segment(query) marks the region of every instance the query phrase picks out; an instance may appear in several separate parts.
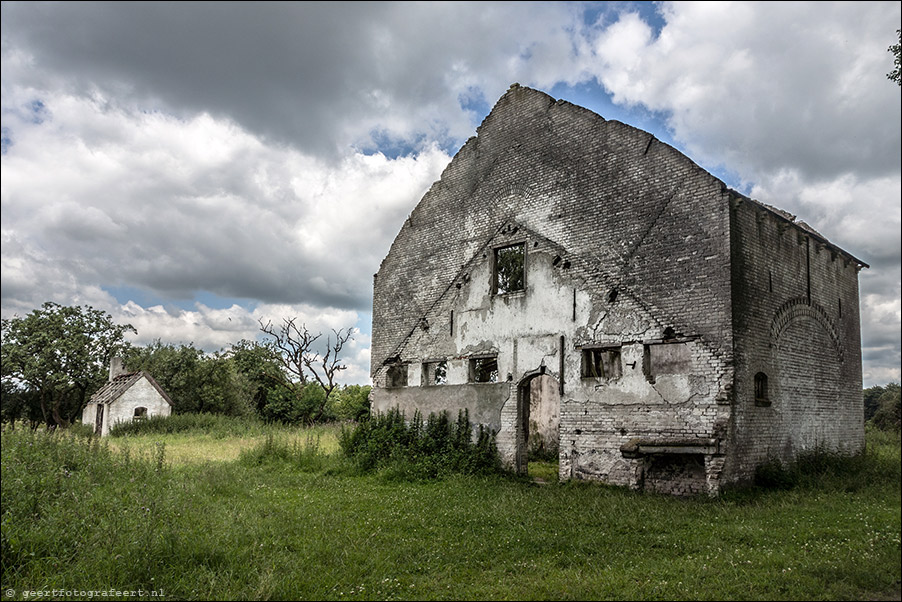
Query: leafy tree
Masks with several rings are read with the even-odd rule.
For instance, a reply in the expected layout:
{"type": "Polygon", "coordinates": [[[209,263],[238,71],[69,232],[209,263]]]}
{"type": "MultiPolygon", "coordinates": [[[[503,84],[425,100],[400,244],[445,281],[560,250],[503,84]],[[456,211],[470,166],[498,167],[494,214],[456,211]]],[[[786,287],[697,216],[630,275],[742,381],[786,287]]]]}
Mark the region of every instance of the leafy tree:
{"type": "Polygon", "coordinates": [[[242,375],[228,355],[223,353],[209,355],[191,345],[174,346],[157,340],[145,347],[134,348],[124,362],[130,371],[143,370],[151,374],[172,399],[175,413],[200,412],[239,416],[249,414],[252,410],[254,388],[252,383],[242,375]]]}
{"type": "Polygon", "coordinates": [[[894,68],[891,72],[887,74],[887,78],[901,86],[902,86],[902,30],[897,29],[897,35],[899,38],[899,43],[889,46],[887,50],[894,55],[894,68]]]}
{"type": "Polygon", "coordinates": [[[370,406],[369,395],[372,387],[365,385],[347,385],[334,392],[333,411],[337,419],[353,421],[358,421],[368,416],[370,412],[370,406]]]}
{"type": "Polygon", "coordinates": [[[68,426],[82,411],[87,403],[89,393],[100,387],[105,381],[110,360],[128,349],[131,345],[124,339],[127,332],[137,332],[130,324],[114,325],[111,315],[88,306],[70,307],[48,302],[23,318],[2,319],[2,373],[4,398],[11,383],[25,395],[34,400],[44,422],[49,425],[68,426]]]}
{"type": "Polygon", "coordinates": [[[214,354],[203,358],[197,367],[193,376],[197,392],[195,399],[196,406],[190,411],[221,414],[232,416],[246,416],[253,413],[253,404],[254,385],[240,373],[230,358],[222,354],[214,354]]]}
{"type": "Polygon", "coordinates": [[[254,390],[252,404],[256,412],[262,417],[271,391],[284,389],[286,381],[278,353],[269,344],[261,344],[255,341],[242,340],[235,344],[226,352],[240,374],[251,383],[254,390]]]}
{"type": "Polygon", "coordinates": [[[879,405],[879,400],[881,396],[886,390],[882,385],[876,385],[863,390],[864,412],[864,419],[866,422],[871,420],[878,409],[879,405]]]}
{"type": "Polygon", "coordinates": [[[23,419],[29,421],[34,427],[44,422],[40,407],[39,396],[36,392],[25,389],[11,379],[3,379],[2,384],[2,394],[0,394],[0,420],[7,422],[23,419]]]}
{"type": "Polygon", "coordinates": [[[269,392],[266,404],[261,413],[261,417],[268,422],[280,422],[286,424],[308,424],[314,422],[313,415],[320,415],[319,421],[327,421],[334,418],[326,399],[325,393],[320,385],[314,382],[301,386],[297,385],[292,388],[286,386],[273,388],[269,392]]]}
{"type": "Polygon", "coordinates": [[[877,409],[869,423],[882,430],[899,432],[902,427],[902,396],[899,383],[890,383],[883,387],[883,391],[877,400],[877,409]]]}

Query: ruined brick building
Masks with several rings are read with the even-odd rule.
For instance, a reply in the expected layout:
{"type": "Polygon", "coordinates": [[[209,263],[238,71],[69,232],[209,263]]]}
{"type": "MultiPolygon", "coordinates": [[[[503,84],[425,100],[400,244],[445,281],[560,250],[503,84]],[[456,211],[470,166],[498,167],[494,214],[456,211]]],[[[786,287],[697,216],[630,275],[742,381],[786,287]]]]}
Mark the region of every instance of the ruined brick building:
{"type": "Polygon", "coordinates": [[[559,453],[560,478],[594,479],[656,492],[716,493],[723,484],[751,478],[757,465],[771,458],[789,459],[816,446],[855,453],[864,446],[857,273],[865,264],[789,214],[741,195],[650,134],[531,89],[513,85],[407,218],[375,278],[372,351],[373,405],[377,411],[398,407],[407,414],[468,409],[471,421],[493,427],[503,461],[522,472],[538,442],[559,453]]]}

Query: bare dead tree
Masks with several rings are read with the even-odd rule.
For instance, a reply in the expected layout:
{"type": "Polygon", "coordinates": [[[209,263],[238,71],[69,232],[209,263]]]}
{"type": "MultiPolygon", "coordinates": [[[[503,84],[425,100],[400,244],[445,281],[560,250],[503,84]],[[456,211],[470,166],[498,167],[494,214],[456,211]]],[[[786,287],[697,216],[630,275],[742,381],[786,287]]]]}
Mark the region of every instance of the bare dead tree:
{"type": "Polygon", "coordinates": [[[279,360],[288,375],[290,380],[298,382],[302,385],[306,385],[308,380],[305,368],[306,364],[305,359],[310,354],[313,343],[320,338],[321,334],[313,335],[304,324],[298,326],[296,322],[297,318],[284,318],[281,327],[277,330],[270,320],[265,324],[259,319],[262,332],[272,337],[274,346],[278,351],[279,360]]]}
{"type": "Polygon", "coordinates": [[[348,367],[341,363],[340,354],[347,343],[353,339],[354,328],[334,330],[334,342],[331,336],[327,338],[325,350],[322,354],[313,348],[315,342],[321,338],[322,333],[312,334],[304,324],[298,325],[297,318],[285,318],[278,329],[270,320],[265,324],[260,320],[261,331],[272,337],[274,346],[278,352],[279,361],[292,383],[297,383],[298,387],[292,387],[296,396],[300,397],[304,387],[311,382],[311,378],[323,389],[325,396],[322,402],[308,420],[316,423],[322,416],[332,393],[337,386],[336,377],[340,371],[344,370],[348,367]]]}
{"type": "Polygon", "coordinates": [[[324,389],[325,397],[312,421],[316,422],[320,419],[324,411],[330,395],[337,385],[335,378],[340,371],[347,369],[347,366],[341,363],[340,354],[343,348],[352,337],[354,328],[333,330],[335,337],[334,344],[331,337],[327,337],[326,351],[321,355],[314,351],[309,351],[303,358],[304,364],[316,381],[324,389]]]}

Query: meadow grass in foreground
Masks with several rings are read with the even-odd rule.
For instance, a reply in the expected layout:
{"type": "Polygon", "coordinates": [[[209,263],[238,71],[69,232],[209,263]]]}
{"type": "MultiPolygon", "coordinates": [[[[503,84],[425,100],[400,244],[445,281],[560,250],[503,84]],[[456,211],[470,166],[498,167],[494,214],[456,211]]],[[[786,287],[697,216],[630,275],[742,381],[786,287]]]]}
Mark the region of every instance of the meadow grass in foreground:
{"type": "Polygon", "coordinates": [[[145,590],[177,599],[869,599],[898,596],[900,575],[900,446],[898,436],[869,437],[869,453],[860,460],[822,462],[812,478],[806,473],[785,490],[759,488],[727,493],[719,499],[677,499],[582,483],[539,485],[506,476],[452,476],[437,480],[398,480],[396,470],[362,476],[336,454],[324,453],[326,436],[285,438],[278,431],[230,462],[174,462],[167,457],[171,446],[155,446],[164,436],[147,436],[144,454],[118,452],[101,442],[60,433],[5,429],[2,438],[2,585],[21,600],[25,590],[145,590]]]}

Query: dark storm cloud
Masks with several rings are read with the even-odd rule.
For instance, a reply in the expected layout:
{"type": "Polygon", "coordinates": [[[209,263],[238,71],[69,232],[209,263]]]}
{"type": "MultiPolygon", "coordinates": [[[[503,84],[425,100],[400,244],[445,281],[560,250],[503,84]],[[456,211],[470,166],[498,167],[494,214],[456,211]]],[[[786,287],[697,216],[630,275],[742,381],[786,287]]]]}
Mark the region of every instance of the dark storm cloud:
{"type": "Polygon", "coordinates": [[[376,3],[280,3],[267,5],[232,3],[89,3],[69,2],[39,5],[17,4],[4,7],[3,34],[9,41],[30,51],[39,65],[61,79],[75,92],[89,94],[96,88],[129,96],[151,110],[155,100],[168,110],[185,116],[202,111],[231,117],[252,130],[272,138],[314,148],[328,147],[336,142],[332,129],[339,118],[360,103],[371,61],[360,60],[372,51],[372,35],[366,24],[387,8],[376,3]]]}
{"type": "MultiPolygon", "coordinates": [[[[573,21],[566,6],[532,6],[528,12],[511,4],[453,3],[442,5],[406,3],[347,2],[255,3],[91,3],[69,2],[57,4],[3,3],[3,35],[8,45],[27,50],[42,70],[31,73],[30,84],[46,87],[48,76],[62,81],[73,93],[88,94],[98,90],[121,101],[128,99],[147,109],[161,108],[183,116],[202,111],[231,119],[260,136],[310,151],[334,153],[376,130],[404,137],[415,135],[408,118],[419,115],[415,130],[467,138],[474,123],[462,111],[456,98],[472,84],[483,85],[484,72],[500,67],[510,77],[517,76],[520,53],[542,47],[536,38],[550,29],[562,36],[573,21]],[[542,13],[553,17],[542,22],[542,13]],[[502,24],[510,28],[499,34],[502,24]]],[[[492,96],[499,95],[509,81],[494,82],[492,96]]]]}

